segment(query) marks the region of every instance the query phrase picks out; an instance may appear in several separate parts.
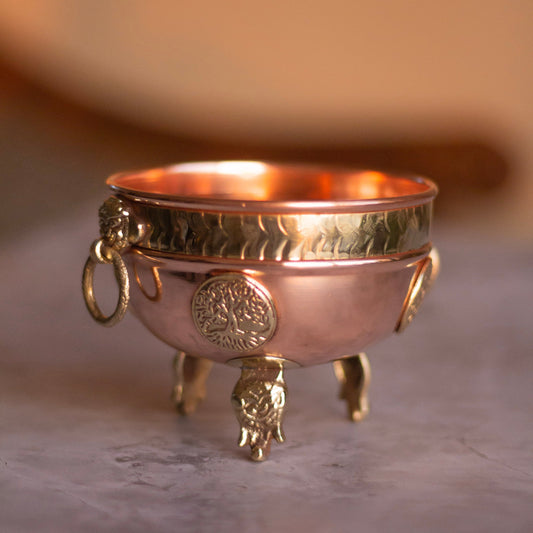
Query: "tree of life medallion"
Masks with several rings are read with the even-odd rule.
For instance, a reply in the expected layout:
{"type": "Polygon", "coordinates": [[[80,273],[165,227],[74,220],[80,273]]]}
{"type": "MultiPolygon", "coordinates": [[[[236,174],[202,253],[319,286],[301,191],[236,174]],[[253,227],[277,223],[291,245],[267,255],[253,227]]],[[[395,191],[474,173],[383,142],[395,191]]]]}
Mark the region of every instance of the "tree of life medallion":
{"type": "Polygon", "coordinates": [[[200,333],[212,343],[225,350],[243,352],[256,349],[268,341],[273,334],[276,327],[277,319],[275,308],[271,297],[266,288],[253,279],[238,273],[224,273],[210,278],[201,284],[194,295],[192,302],[192,313],[194,322],[200,333]]]}

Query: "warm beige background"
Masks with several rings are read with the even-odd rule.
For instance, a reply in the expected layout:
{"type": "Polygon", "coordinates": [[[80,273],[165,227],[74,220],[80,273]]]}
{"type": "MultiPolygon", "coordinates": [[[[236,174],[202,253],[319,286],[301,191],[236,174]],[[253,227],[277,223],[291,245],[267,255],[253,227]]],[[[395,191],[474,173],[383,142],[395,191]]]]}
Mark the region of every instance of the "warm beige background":
{"type": "Polygon", "coordinates": [[[518,233],[527,236],[533,228],[533,112],[532,100],[533,2],[528,0],[473,0],[447,2],[391,0],[385,2],[327,1],[289,2],[278,0],[268,2],[206,1],[186,2],[166,1],[10,0],[0,3],[0,43],[6,54],[33,78],[106,112],[160,128],[225,139],[327,143],[419,139],[429,135],[475,135],[497,145],[512,158],[513,174],[510,187],[500,197],[484,203],[484,213],[473,222],[501,234],[518,233]]]}

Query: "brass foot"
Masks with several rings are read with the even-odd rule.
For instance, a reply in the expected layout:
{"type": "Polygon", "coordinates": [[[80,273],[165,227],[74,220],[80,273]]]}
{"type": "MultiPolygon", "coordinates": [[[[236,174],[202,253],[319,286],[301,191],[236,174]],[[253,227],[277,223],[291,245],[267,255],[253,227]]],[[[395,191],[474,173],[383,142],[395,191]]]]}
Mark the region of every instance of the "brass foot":
{"type": "Polygon", "coordinates": [[[178,351],[173,361],[173,367],[175,375],[175,385],[172,392],[172,400],[178,412],[183,415],[187,415],[193,413],[196,409],[198,405],[206,396],[206,388],[205,384],[213,363],[209,360],[204,358],[190,356],[182,351],[178,351]]]}
{"type": "Polygon", "coordinates": [[[286,401],[287,388],[283,377],[284,359],[269,357],[241,358],[240,362],[242,366],[241,375],[233,391],[231,400],[240,426],[239,446],[251,445],[251,459],[255,461],[263,461],[268,457],[272,438],[276,439],[280,444],[284,441],[284,437],[281,425],[286,401]]]}
{"type": "Polygon", "coordinates": [[[335,373],[337,378],[341,385],[339,397],[347,402],[348,415],[351,420],[357,422],[362,421],[368,414],[369,410],[367,390],[370,383],[370,365],[367,357],[363,352],[355,356],[338,360],[333,363],[335,373]]]}

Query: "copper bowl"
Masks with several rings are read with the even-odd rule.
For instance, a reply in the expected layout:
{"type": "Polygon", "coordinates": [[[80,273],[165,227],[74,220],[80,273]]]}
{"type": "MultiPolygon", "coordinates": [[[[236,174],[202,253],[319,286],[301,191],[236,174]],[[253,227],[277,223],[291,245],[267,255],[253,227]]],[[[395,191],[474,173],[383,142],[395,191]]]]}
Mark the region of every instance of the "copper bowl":
{"type": "Polygon", "coordinates": [[[432,203],[438,191],[434,183],[424,178],[363,170],[350,170],[244,161],[181,164],[165,168],[116,174],[106,180],[113,193],[100,209],[100,239],[94,243],[84,271],[83,286],[87,307],[95,319],[107,326],[121,319],[128,305],[145,326],[160,339],[177,349],[175,401],[180,412],[190,413],[205,394],[205,380],[212,361],[242,366],[242,374],[231,397],[241,426],[240,445],[250,444],[254,460],[266,458],[273,437],[282,442],[281,419],[287,394],[282,371],[287,366],[306,366],[333,361],[352,420],[362,420],[368,411],[366,394],[370,369],[363,350],[372,343],[406,327],[413,318],[424,295],[436,275],[437,258],[429,239],[432,203]],[[111,317],[102,315],[93,293],[93,271],[98,263],[113,263],[120,287],[119,304],[111,317]]]}

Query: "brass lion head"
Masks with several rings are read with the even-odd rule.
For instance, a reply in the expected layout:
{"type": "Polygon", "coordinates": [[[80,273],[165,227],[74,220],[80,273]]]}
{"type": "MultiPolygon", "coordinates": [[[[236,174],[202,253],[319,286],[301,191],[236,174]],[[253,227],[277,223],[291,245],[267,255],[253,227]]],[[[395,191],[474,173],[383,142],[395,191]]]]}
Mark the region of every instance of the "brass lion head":
{"type": "Polygon", "coordinates": [[[119,198],[113,197],[109,197],[102,205],[99,210],[99,226],[101,236],[107,245],[118,250],[125,248],[129,245],[130,227],[130,213],[126,205],[119,198]]]}

